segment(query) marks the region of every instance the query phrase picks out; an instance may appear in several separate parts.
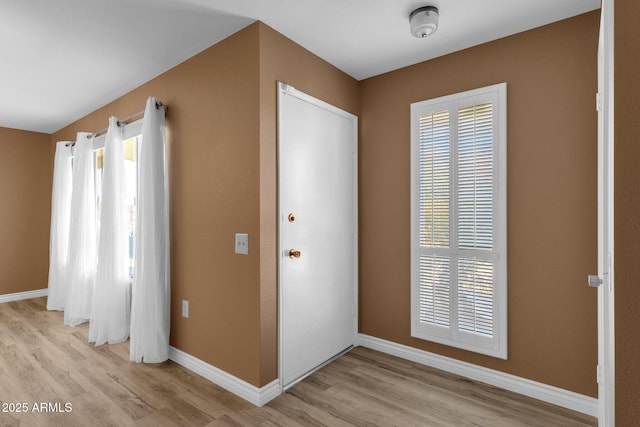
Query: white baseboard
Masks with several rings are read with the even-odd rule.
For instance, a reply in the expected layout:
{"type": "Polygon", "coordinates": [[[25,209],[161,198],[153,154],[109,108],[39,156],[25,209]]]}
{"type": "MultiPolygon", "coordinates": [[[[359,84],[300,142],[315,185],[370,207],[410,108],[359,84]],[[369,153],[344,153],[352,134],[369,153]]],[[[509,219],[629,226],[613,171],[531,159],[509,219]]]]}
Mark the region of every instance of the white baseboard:
{"type": "Polygon", "coordinates": [[[169,358],[180,365],[194,372],[225,389],[257,406],[261,407],[273,399],[281,394],[280,380],[276,380],[260,388],[253,385],[176,348],[170,346],[169,353],[169,358]]]}
{"type": "Polygon", "coordinates": [[[21,292],[8,294],[0,295],[0,303],[12,302],[13,301],[36,298],[46,296],[48,295],[48,289],[46,288],[37,290],[21,292]]]}
{"type": "Polygon", "coordinates": [[[365,347],[462,376],[494,386],[592,416],[598,417],[598,399],[545,384],[498,371],[464,362],[404,345],[359,333],[356,339],[356,345],[365,347]]]}

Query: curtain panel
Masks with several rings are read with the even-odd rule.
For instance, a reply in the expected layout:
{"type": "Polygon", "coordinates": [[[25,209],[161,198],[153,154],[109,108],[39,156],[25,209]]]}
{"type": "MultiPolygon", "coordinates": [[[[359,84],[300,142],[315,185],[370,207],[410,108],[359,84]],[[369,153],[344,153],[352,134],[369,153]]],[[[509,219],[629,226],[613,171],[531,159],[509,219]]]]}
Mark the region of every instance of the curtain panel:
{"type": "Polygon", "coordinates": [[[132,291],[130,359],[137,362],[158,363],[168,359],[169,343],[170,301],[168,178],[166,151],[165,120],[164,109],[157,106],[154,97],[148,99],[144,115],[141,146],[139,152],[139,199],[136,229],[134,277],[132,291]]]}
{"type": "Polygon", "coordinates": [[[130,281],[128,269],[129,244],[128,239],[125,185],[125,161],[122,128],[117,118],[111,117],[105,141],[103,156],[102,197],[99,216],[100,220],[98,246],[97,265],[89,331],[89,341],[99,345],[106,343],[117,343],[125,341],[129,336],[130,310],[130,281]]]}
{"type": "Polygon", "coordinates": [[[95,194],[93,136],[88,133],[80,132],[77,136],[74,155],[69,244],[69,263],[67,281],[69,286],[66,301],[64,315],[64,323],[71,326],[75,326],[85,322],[90,319],[96,267],[96,245],[97,241],[96,224],[96,199],[95,194]]]}
{"type": "Polygon", "coordinates": [[[68,265],[68,253],[72,187],[72,148],[70,142],[57,142],[54,163],[54,169],[52,198],[49,258],[48,293],[47,310],[64,310],[67,296],[67,287],[66,276],[68,265]]]}

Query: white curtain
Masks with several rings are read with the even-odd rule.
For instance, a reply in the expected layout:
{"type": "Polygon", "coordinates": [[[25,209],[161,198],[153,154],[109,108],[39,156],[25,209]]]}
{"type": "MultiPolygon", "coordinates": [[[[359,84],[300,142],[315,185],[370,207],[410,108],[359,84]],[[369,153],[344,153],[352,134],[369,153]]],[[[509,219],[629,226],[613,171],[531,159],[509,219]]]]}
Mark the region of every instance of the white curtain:
{"type": "Polygon", "coordinates": [[[134,277],[132,291],[130,350],[130,359],[137,362],[158,363],[168,359],[169,341],[170,297],[169,244],[168,177],[167,171],[164,109],[157,107],[155,98],[151,97],[147,102],[143,120],[142,139],[139,154],[138,212],[136,230],[134,277]]]}
{"type": "Polygon", "coordinates": [[[54,170],[52,196],[49,262],[48,291],[47,310],[63,310],[66,302],[67,293],[66,274],[68,266],[68,250],[71,207],[72,181],[72,148],[70,143],[64,142],[57,142],[54,163],[54,170]]]}
{"type": "Polygon", "coordinates": [[[69,266],[67,272],[68,287],[64,316],[64,324],[74,326],[90,320],[93,289],[94,285],[96,265],[96,210],[93,139],[89,133],[80,132],[77,136],[74,155],[69,246],[69,266]]]}
{"type": "Polygon", "coordinates": [[[89,341],[99,345],[106,343],[116,343],[125,341],[129,335],[130,311],[130,284],[128,260],[129,257],[125,184],[125,163],[122,130],[117,118],[111,116],[104,146],[102,169],[102,197],[99,216],[100,220],[96,274],[89,330],[89,341]]]}

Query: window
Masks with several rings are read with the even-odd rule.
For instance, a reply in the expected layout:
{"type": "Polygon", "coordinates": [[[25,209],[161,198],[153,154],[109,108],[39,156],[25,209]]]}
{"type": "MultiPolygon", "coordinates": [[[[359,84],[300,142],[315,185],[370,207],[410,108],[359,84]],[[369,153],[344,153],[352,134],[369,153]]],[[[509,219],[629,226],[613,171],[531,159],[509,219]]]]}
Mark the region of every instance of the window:
{"type": "Polygon", "coordinates": [[[412,291],[411,336],[506,359],[507,355],[506,148],[506,83],[411,104],[411,181],[412,185],[411,228],[411,269],[412,291]]]}
{"type": "MultiPolygon", "coordinates": [[[[134,256],[137,202],[137,192],[138,176],[137,169],[138,149],[141,136],[142,124],[142,119],[133,123],[126,125],[123,132],[123,138],[125,162],[125,184],[127,215],[127,230],[129,238],[129,277],[133,279],[134,265],[134,256]]],[[[98,231],[100,226],[100,208],[101,204],[102,186],[104,145],[106,134],[96,138],[94,144],[95,152],[94,156],[95,168],[95,189],[97,209],[97,225],[98,231]]]]}

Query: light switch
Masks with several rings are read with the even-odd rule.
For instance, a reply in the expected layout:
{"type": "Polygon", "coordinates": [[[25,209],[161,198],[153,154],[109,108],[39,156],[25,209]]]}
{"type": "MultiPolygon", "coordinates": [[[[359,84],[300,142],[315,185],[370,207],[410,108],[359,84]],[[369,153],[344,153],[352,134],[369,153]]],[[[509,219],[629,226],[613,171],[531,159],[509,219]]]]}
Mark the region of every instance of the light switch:
{"type": "Polygon", "coordinates": [[[187,300],[182,300],[182,317],[189,318],[189,301],[187,300]]]}
{"type": "Polygon", "coordinates": [[[248,255],[249,251],[248,242],[248,234],[240,233],[236,233],[235,236],[235,253],[238,254],[243,254],[248,255]]]}

